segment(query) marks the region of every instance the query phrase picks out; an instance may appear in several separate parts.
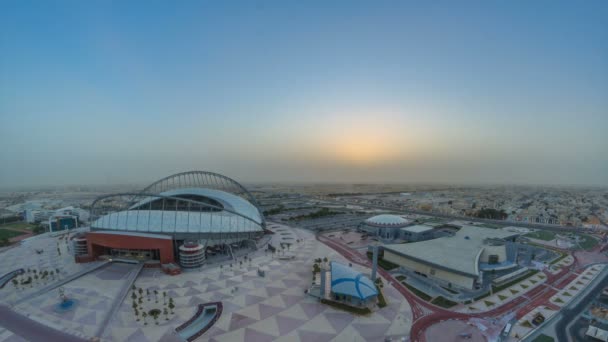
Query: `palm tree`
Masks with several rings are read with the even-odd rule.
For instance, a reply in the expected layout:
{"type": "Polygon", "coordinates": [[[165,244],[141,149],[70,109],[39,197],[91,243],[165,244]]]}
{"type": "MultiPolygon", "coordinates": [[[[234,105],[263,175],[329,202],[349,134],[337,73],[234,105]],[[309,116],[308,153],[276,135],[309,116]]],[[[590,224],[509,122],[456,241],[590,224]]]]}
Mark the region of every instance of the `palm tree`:
{"type": "Polygon", "coordinates": [[[50,274],[54,281],[55,277],[55,272],[52,270],[51,269],[50,274]]]}
{"type": "Polygon", "coordinates": [[[139,312],[136,308],[135,311],[136,321],[140,321],[139,314],[139,312]]]}
{"type": "Polygon", "coordinates": [[[142,296],[143,290],[144,289],[140,288],[138,290],[140,297],[142,296]]]}
{"type": "Polygon", "coordinates": [[[165,308],[163,309],[163,313],[166,317],[166,320],[170,320],[168,318],[168,312],[167,308],[165,308]]]}
{"type": "Polygon", "coordinates": [[[17,288],[18,284],[18,280],[17,279],[13,279],[12,282],[15,288],[17,288]]]}
{"type": "Polygon", "coordinates": [[[146,293],[148,301],[150,301],[150,293],[149,289],[146,289],[146,293]]]}
{"type": "Polygon", "coordinates": [[[147,325],[147,323],[146,319],[148,315],[145,311],[142,313],[142,315],[144,319],[144,325],[147,325]]]}
{"type": "Polygon", "coordinates": [[[166,305],[166,295],[167,295],[166,291],[163,291],[162,295],[163,293],[163,301],[166,305]]]}
{"type": "Polygon", "coordinates": [[[156,290],[154,290],[155,299],[155,303],[158,303],[158,291],[156,290]]]}
{"type": "Polygon", "coordinates": [[[168,306],[169,306],[170,311],[171,309],[171,314],[174,314],[174,311],[173,310],[175,307],[174,303],[171,301],[170,301],[168,306]]]}
{"type": "Polygon", "coordinates": [[[135,292],[132,292],[131,298],[134,300],[136,300],[137,296],[135,292]]]}

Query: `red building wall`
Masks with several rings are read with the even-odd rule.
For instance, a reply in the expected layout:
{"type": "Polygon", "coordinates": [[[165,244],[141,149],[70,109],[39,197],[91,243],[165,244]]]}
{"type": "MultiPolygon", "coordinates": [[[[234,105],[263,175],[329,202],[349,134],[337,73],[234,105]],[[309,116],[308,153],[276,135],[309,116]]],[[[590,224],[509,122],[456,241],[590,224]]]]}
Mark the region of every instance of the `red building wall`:
{"type": "Polygon", "coordinates": [[[88,253],[93,260],[103,254],[104,247],[112,248],[133,249],[159,249],[160,259],[161,264],[174,263],[174,259],[173,244],[171,239],[163,239],[147,237],[123,235],[109,234],[90,232],[86,234],[88,253]]]}

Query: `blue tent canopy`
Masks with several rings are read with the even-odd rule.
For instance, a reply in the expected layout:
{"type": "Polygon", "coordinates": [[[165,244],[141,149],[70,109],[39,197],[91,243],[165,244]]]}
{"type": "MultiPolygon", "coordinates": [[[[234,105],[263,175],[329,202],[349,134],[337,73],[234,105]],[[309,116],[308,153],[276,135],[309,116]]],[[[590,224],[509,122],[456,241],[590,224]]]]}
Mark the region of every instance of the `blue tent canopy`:
{"type": "Polygon", "coordinates": [[[333,293],[342,294],[357,298],[361,300],[365,300],[370,297],[378,295],[378,291],[372,281],[367,277],[353,269],[345,265],[335,262],[331,262],[331,289],[333,293]]]}

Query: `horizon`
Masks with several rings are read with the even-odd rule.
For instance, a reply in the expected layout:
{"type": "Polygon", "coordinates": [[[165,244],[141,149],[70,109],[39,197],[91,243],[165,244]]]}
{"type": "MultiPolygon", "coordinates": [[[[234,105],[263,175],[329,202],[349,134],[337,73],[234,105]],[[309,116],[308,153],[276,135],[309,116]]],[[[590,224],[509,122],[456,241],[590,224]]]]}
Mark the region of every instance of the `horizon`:
{"type": "Polygon", "coordinates": [[[541,1],[533,3],[508,2],[329,4],[240,3],[158,2],[135,3],[6,1],[0,8],[0,188],[46,186],[111,185],[128,184],[188,170],[213,170],[249,184],[357,184],[608,187],[607,131],[608,125],[608,2],[590,1],[582,4],[541,1]]]}

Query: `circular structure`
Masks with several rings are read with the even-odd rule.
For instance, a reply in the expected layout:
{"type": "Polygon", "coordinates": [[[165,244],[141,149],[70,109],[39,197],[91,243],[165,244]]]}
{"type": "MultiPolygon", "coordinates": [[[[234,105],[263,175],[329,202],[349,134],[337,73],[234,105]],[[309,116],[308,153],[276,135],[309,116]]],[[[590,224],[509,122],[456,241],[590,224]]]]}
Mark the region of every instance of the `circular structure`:
{"type": "Polygon", "coordinates": [[[394,239],[400,237],[400,229],[408,226],[411,222],[398,215],[384,214],[379,215],[366,219],[360,226],[360,228],[370,234],[386,239],[394,239]]]}
{"type": "MultiPolygon", "coordinates": [[[[144,188],[141,192],[112,194],[99,197],[92,203],[90,232],[86,234],[87,255],[79,254],[76,260],[81,262],[93,260],[102,255],[108,255],[114,258],[125,258],[141,260],[157,260],[162,264],[169,264],[178,261],[184,267],[199,267],[204,263],[207,253],[231,253],[232,248],[249,244],[263,235],[265,220],[254,198],[242,185],[227,177],[215,173],[199,171],[191,171],[166,177],[144,188]]],[[[83,250],[83,240],[77,239],[79,249],[83,250]]]]}
{"type": "Polygon", "coordinates": [[[376,227],[386,227],[399,228],[406,227],[410,222],[402,217],[400,216],[388,214],[383,214],[374,216],[364,221],[368,225],[376,227]]]}
{"type": "Polygon", "coordinates": [[[183,267],[188,268],[194,268],[202,266],[205,260],[205,251],[204,247],[200,244],[196,242],[186,242],[179,247],[180,263],[183,267]]]}
{"type": "Polygon", "coordinates": [[[485,342],[486,339],[478,328],[463,321],[459,320],[445,320],[432,325],[424,332],[426,341],[449,342],[465,341],[478,342],[485,342]]]}

